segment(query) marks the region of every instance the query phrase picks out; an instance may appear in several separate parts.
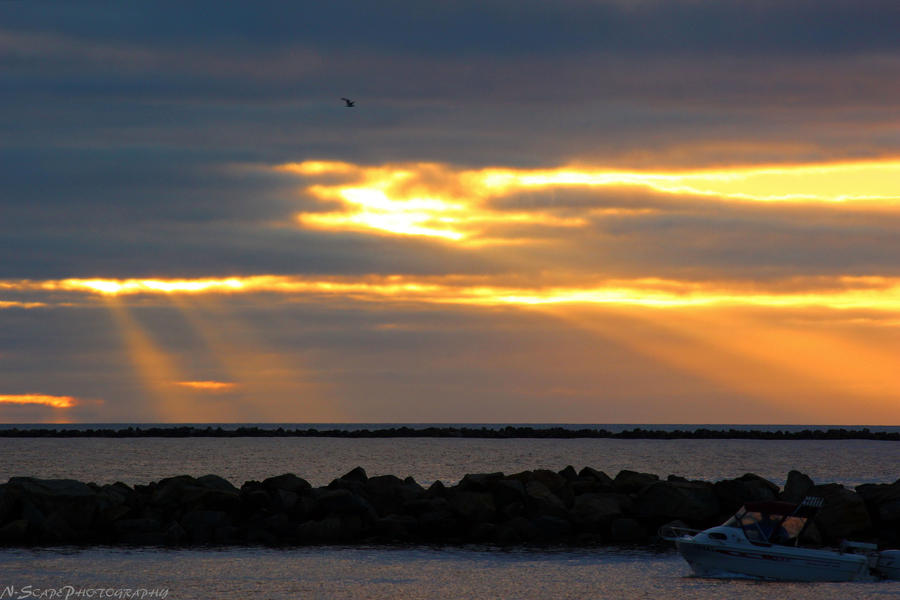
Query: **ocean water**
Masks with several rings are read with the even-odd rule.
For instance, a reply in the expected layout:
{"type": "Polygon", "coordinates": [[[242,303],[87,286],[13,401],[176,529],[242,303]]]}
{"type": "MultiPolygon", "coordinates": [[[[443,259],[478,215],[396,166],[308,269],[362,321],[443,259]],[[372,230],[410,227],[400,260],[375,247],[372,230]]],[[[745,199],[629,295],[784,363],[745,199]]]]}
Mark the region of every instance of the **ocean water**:
{"type": "MultiPolygon", "coordinates": [[[[545,599],[549,598],[788,599],[900,598],[900,582],[846,583],[778,583],[749,580],[719,580],[691,577],[689,567],[676,553],[617,548],[593,549],[549,549],[341,547],[282,548],[238,548],[189,550],[98,548],[0,549],[0,598],[64,597],[82,590],[167,590],[167,597],[197,599],[280,598],[460,598],[545,599]]],[[[411,438],[393,439],[283,438],[89,439],[0,439],[0,482],[14,475],[73,478],[85,481],[143,483],[178,474],[220,474],[236,484],[292,471],[316,485],[324,485],[359,464],[370,474],[412,475],[425,486],[438,479],[451,484],[467,473],[591,466],[614,476],[621,468],[710,480],[736,477],[751,471],[782,485],[789,470],[798,468],[818,482],[836,482],[851,486],[867,482],[892,482],[900,478],[900,443],[865,441],[668,440],[515,440],[411,438]]]]}
{"type": "Polygon", "coordinates": [[[318,487],[361,465],[370,476],[392,474],[402,477],[410,475],[425,486],[437,480],[452,484],[468,473],[504,471],[510,473],[539,468],[558,470],[569,464],[578,469],[588,465],[612,475],[624,469],[713,481],[737,477],[751,471],[782,486],[790,469],[801,470],[819,483],[834,482],[850,486],[871,482],[886,483],[900,479],[900,442],[862,440],[819,441],[815,440],[671,440],[394,438],[384,439],[295,438],[0,438],[0,482],[14,476],[75,479],[103,484],[120,481],[133,485],[181,474],[198,476],[210,473],[221,475],[236,485],[292,471],[318,487]]]}
{"type": "Polygon", "coordinates": [[[394,548],[324,547],[289,549],[164,550],[160,549],[57,549],[0,551],[0,598],[5,588],[18,594],[5,597],[36,597],[34,590],[60,590],[59,599],[70,590],[164,590],[170,599],[386,599],[597,599],[722,599],[749,600],[782,599],[827,600],[898,598],[900,582],[832,583],[786,583],[736,579],[722,580],[691,577],[687,565],[673,552],[658,553],[630,550],[505,550],[485,548],[394,548]],[[25,588],[31,589],[31,596],[22,595],[25,588]]]}

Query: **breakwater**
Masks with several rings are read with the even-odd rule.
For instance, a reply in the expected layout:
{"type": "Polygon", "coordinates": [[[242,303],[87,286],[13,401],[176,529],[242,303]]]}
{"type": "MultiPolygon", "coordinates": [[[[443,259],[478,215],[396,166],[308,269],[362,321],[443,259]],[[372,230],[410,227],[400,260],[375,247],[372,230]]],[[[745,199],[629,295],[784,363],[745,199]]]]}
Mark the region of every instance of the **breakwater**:
{"type": "Polygon", "coordinates": [[[75,480],[15,477],[0,486],[0,545],[123,544],[176,546],[253,544],[270,545],[414,543],[447,544],[544,544],[567,545],[655,544],[658,527],[673,522],[700,529],[720,523],[746,501],[778,499],[796,501],[809,494],[825,498],[825,505],[805,534],[810,544],[833,544],[848,538],[877,542],[881,547],[900,547],[900,482],[861,485],[852,490],[836,483],[817,484],[800,472],[790,471],[784,489],[754,474],[712,483],[624,470],[613,477],[587,466],[579,471],[570,466],[558,472],[542,469],[511,474],[495,473],[468,474],[452,487],[437,481],[426,489],[413,479],[388,475],[369,477],[360,466],[318,489],[293,473],[243,483],[239,488],[217,475],[171,477],[145,485],[83,483],[75,480]]]}
{"type": "Polygon", "coordinates": [[[616,432],[601,428],[531,427],[527,426],[478,427],[434,426],[421,427],[409,426],[352,429],[300,428],[241,426],[233,428],[186,426],[130,426],[125,428],[83,427],[76,428],[16,427],[0,429],[0,438],[234,438],[257,437],[407,438],[532,439],[737,439],[760,440],[855,440],[900,441],[900,431],[873,431],[868,428],[853,429],[841,428],[791,430],[731,429],[717,429],[701,428],[685,430],[667,430],[636,428],[616,432]]]}

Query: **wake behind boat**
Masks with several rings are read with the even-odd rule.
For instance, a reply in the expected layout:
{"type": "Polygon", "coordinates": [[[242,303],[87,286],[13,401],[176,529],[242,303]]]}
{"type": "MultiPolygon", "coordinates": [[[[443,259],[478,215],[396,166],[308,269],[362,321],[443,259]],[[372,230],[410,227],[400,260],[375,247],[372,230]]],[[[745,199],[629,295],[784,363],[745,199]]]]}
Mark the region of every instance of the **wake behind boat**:
{"type": "Polygon", "coordinates": [[[722,525],[701,531],[665,526],[660,533],[663,538],[675,542],[678,550],[697,576],[714,577],[750,576],[765,579],[792,581],[859,581],[877,578],[900,579],[900,550],[877,551],[877,545],[858,542],[843,542],[838,549],[800,547],[801,538],[815,512],[825,502],[820,498],[809,497],[799,504],[777,501],[748,502],[732,517],[722,525]]]}

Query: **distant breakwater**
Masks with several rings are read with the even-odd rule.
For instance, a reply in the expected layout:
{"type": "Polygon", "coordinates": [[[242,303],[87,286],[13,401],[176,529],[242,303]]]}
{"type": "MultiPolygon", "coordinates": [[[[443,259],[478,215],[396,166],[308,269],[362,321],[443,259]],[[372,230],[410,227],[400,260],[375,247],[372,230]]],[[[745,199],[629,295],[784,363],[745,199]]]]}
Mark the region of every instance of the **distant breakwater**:
{"type": "Polygon", "coordinates": [[[816,484],[800,471],[789,472],[784,488],[754,474],[716,482],[696,481],[625,470],[612,477],[589,466],[577,471],[570,465],[558,472],[540,469],[507,475],[502,473],[467,474],[453,487],[437,481],[426,489],[410,477],[404,479],[391,475],[369,477],[361,466],[317,489],[296,474],[285,474],[258,481],[247,481],[239,488],[215,474],[198,477],[183,475],[132,487],[120,482],[103,485],[64,479],[46,480],[16,476],[0,486],[0,545],[13,546],[77,544],[185,546],[236,545],[290,546],[318,544],[453,544],[593,546],[622,544],[652,545],[661,543],[655,532],[666,523],[703,529],[722,522],[747,501],[782,500],[796,502],[809,495],[822,497],[826,503],[804,535],[807,543],[833,545],[844,539],[876,542],[882,547],[900,547],[900,482],[862,485],[850,489],[836,483],[816,484]]]}
{"type": "Polygon", "coordinates": [[[510,426],[494,428],[484,427],[397,427],[370,429],[269,428],[248,426],[234,428],[185,426],[157,427],[132,427],[118,429],[104,428],[71,429],[67,428],[16,428],[0,429],[0,438],[183,438],[196,437],[219,438],[262,437],[395,438],[554,439],[594,438],[599,439],[742,439],[769,440],[855,440],[900,441],[900,431],[872,431],[868,428],[856,429],[835,428],[823,429],[806,429],[801,431],[729,429],[725,430],[701,428],[690,430],[658,430],[639,428],[615,432],[600,428],[569,429],[561,427],[544,427],[510,426]]]}

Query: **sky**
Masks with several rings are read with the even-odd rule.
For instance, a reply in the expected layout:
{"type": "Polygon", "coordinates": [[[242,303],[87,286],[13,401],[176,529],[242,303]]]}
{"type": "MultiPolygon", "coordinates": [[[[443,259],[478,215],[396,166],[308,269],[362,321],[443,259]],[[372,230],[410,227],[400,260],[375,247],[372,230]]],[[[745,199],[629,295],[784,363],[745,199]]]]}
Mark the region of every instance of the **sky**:
{"type": "Polygon", "coordinates": [[[900,425],[900,5],[894,0],[646,0],[291,2],[91,2],[9,0],[0,2],[0,423],[113,422],[699,423],[900,425]]]}

